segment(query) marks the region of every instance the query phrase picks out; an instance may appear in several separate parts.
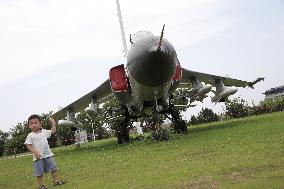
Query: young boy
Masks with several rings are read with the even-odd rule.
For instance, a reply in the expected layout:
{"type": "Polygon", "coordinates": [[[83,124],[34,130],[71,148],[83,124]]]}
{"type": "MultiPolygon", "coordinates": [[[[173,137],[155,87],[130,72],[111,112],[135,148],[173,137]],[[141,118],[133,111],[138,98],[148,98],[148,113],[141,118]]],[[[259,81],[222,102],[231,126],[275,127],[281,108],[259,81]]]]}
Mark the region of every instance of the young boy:
{"type": "Polygon", "coordinates": [[[53,158],[53,154],[49,147],[49,145],[47,139],[48,137],[49,139],[52,133],[53,135],[56,131],[56,125],[55,121],[51,116],[49,119],[52,125],[51,130],[46,130],[41,128],[42,124],[41,119],[38,115],[31,115],[28,119],[28,127],[30,128],[32,132],[28,134],[27,139],[26,137],[25,146],[26,144],[28,150],[33,153],[33,162],[34,174],[37,178],[37,183],[39,187],[39,189],[46,189],[48,188],[44,185],[43,178],[43,173],[45,172],[47,173],[51,171],[51,174],[53,179],[54,185],[60,185],[64,184],[64,181],[60,180],[58,176],[57,167],[55,162],[53,158]]]}

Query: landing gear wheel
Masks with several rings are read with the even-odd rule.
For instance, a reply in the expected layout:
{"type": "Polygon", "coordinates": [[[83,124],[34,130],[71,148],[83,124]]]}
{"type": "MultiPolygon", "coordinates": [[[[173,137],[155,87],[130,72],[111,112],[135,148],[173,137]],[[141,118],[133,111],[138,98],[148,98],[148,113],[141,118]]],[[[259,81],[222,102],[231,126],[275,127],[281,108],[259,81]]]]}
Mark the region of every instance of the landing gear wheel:
{"type": "Polygon", "coordinates": [[[118,144],[121,144],[125,142],[126,143],[128,143],[130,140],[129,134],[128,127],[130,121],[130,117],[128,111],[126,107],[124,107],[125,111],[125,115],[123,116],[125,116],[124,120],[120,123],[116,133],[118,141],[118,144]]]}
{"type": "Polygon", "coordinates": [[[187,130],[186,121],[185,121],[181,119],[177,120],[174,120],[174,129],[177,134],[186,133],[187,133],[187,130]]]}
{"type": "Polygon", "coordinates": [[[169,132],[167,129],[160,128],[157,130],[153,130],[152,133],[152,140],[157,141],[168,141],[170,137],[169,132]]]}
{"type": "Polygon", "coordinates": [[[123,142],[124,142],[128,143],[130,140],[129,136],[129,132],[127,128],[128,126],[129,121],[125,120],[121,123],[121,131],[123,142]]]}
{"type": "Polygon", "coordinates": [[[123,142],[123,138],[121,133],[120,130],[116,132],[117,140],[118,140],[118,144],[122,144],[123,142]]]}
{"type": "Polygon", "coordinates": [[[182,120],[180,115],[178,111],[173,109],[174,108],[171,108],[170,107],[169,112],[171,115],[174,126],[174,128],[175,132],[179,134],[183,133],[187,133],[187,130],[186,121],[182,120]]]}
{"type": "Polygon", "coordinates": [[[186,121],[182,120],[179,120],[179,127],[178,128],[181,133],[187,133],[187,130],[186,121]]]}

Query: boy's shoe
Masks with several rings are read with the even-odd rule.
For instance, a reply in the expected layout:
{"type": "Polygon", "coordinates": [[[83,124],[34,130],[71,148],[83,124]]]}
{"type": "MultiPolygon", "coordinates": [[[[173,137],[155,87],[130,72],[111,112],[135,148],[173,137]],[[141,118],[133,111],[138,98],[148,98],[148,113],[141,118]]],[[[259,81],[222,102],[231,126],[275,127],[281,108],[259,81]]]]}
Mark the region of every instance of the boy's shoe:
{"type": "Polygon", "coordinates": [[[41,189],[46,189],[48,188],[44,185],[42,185],[38,188],[41,189]]]}
{"type": "Polygon", "coordinates": [[[55,186],[61,185],[65,184],[65,181],[61,180],[59,180],[55,182],[54,185],[55,186]]]}

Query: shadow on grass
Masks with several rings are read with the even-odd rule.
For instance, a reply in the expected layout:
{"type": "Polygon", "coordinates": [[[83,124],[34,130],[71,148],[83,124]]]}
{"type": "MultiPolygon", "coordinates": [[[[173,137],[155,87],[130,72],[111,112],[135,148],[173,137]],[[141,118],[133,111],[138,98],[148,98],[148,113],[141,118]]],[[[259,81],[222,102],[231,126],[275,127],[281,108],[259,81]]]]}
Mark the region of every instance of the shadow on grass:
{"type": "Polygon", "coordinates": [[[140,140],[139,140],[135,137],[131,137],[130,141],[129,143],[119,144],[117,143],[117,139],[115,138],[106,139],[102,140],[99,140],[95,142],[90,142],[85,144],[81,144],[80,147],[75,146],[74,144],[72,145],[67,146],[63,147],[60,147],[56,149],[56,154],[61,154],[65,155],[69,153],[80,152],[78,153],[85,152],[91,152],[89,151],[96,152],[105,151],[118,149],[122,150],[121,149],[129,148],[130,146],[139,145],[149,145],[152,141],[146,137],[140,140]]]}
{"type": "MultiPolygon", "coordinates": [[[[86,144],[81,144],[80,148],[79,148],[74,145],[67,146],[58,148],[56,150],[56,154],[65,154],[70,153],[76,151],[80,152],[97,151],[97,152],[101,151],[105,151],[117,149],[123,149],[131,147],[129,146],[140,145],[147,145],[156,144],[148,137],[146,137],[141,140],[137,140],[134,136],[134,138],[132,138],[130,143],[120,144],[117,143],[117,139],[116,138],[112,138],[103,140],[101,140],[94,142],[90,142],[86,144]]],[[[248,117],[250,118],[245,118],[235,119],[227,121],[221,122],[216,122],[189,127],[189,133],[195,133],[209,131],[213,130],[230,128],[242,126],[248,126],[258,121],[259,120],[254,117],[248,117]]],[[[171,134],[171,138],[174,140],[179,140],[183,136],[185,135],[179,135],[171,134]]]]}
{"type": "MultiPolygon", "coordinates": [[[[72,153],[76,151],[80,152],[81,151],[100,151],[109,150],[113,149],[118,148],[118,144],[117,143],[115,140],[108,139],[106,140],[102,140],[94,142],[90,142],[85,144],[81,144],[79,147],[74,144],[67,146],[61,147],[56,149],[56,153],[58,154],[62,153],[66,154],[67,153],[72,152],[72,153]]],[[[121,145],[120,147],[122,147],[125,145],[121,145]]]]}
{"type": "Polygon", "coordinates": [[[189,128],[189,132],[194,133],[207,131],[219,129],[231,128],[235,127],[244,126],[249,126],[249,125],[254,123],[257,122],[257,119],[250,118],[252,119],[244,118],[238,118],[240,119],[235,119],[227,121],[221,122],[213,122],[211,123],[194,126],[190,126],[189,128]]]}

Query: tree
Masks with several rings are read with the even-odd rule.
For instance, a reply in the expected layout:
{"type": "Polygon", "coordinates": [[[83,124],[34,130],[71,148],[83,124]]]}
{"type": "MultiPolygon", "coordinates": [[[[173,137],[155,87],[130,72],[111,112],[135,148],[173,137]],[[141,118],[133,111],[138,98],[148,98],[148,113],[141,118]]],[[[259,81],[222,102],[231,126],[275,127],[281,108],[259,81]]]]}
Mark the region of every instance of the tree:
{"type": "Polygon", "coordinates": [[[57,142],[60,146],[62,145],[64,146],[73,144],[74,140],[74,134],[71,129],[71,128],[60,126],[58,126],[57,129],[56,136],[57,142]]]}
{"type": "MultiPolygon", "coordinates": [[[[106,134],[106,128],[103,127],[103,125],[105,122],[105,120],[99,115],[88,115],[85,111],[81,111],[80,114],[77,115],[77,120],[82,124],[81,128],[85,130],[89,135],[93,133],[93,129],[94,129],[94,133],[97,137],[97,139],[100,139],[105,138],[106,134]]],[[[100,111],[102,110],[97,110],[100,111]]]]}
{"type": "Polygon", "coordinates": [[[8,139],[9,133],[4,132],[0,130],[0,156],[3,156],[4,152],[4,146],[6,143],[8,139]]]}
{"type": "Polygon", "coordinates": [[[27,121],[22,122],[24,123],[19,123],[11,129],[10,134],[11,137],[10,137],[5,145],[5,150],[6,150],[8,155],[13,153],[13,149],[16,149],[16,152],[19,153],[26,152],[26,148],[24,143],[27,136],[30,131],[30,130],[28,127],[27,121]]]}
{"type": "Polygon", "coordinates": [[[114,97],[107,102],[103,104],[101,110],[100,109],[101,120],[103,123],[107,123],[109,127],[108,129],[115,130],[117,130],[120,125],[120,124],[124,118],[124,109],[114,97]],[[114,119],[117,118],[119,119],[114,119]]]}

